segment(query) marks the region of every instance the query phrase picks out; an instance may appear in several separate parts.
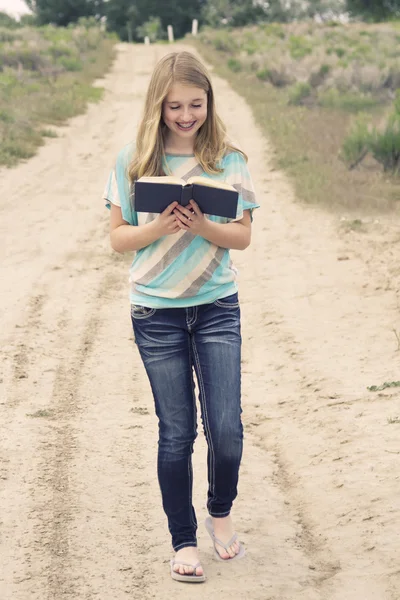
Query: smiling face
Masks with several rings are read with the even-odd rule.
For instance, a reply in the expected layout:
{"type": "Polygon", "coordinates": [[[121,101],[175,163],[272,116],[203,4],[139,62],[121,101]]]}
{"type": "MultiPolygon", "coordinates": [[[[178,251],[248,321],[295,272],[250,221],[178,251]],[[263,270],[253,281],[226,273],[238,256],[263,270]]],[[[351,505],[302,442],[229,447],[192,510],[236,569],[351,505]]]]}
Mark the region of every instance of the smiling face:
{"type": "Polygon", "coordinates": [[[196,134],[207,118],[207,93],[202,89],[197,87],[187,86],[176,83],[171,88],[163,103],[162,116],[165,124],[168,128],[167,144],[175,147],[180,146],[186,150],[189,146],[193,145],[196,134]]]}

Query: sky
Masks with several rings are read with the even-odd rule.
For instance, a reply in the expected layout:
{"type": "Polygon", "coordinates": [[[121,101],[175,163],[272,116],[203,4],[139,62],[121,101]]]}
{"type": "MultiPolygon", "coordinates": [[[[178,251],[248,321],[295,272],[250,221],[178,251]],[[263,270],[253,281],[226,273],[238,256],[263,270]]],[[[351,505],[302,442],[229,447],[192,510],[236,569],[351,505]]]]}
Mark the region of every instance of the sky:
{"type": "Polygon", "coordinates": [[[17,16],[22,14],[29,13],[29,11],[24,1],[25,0],[0,0],[0,11],[4,11],[14,16],[17,16]]]}

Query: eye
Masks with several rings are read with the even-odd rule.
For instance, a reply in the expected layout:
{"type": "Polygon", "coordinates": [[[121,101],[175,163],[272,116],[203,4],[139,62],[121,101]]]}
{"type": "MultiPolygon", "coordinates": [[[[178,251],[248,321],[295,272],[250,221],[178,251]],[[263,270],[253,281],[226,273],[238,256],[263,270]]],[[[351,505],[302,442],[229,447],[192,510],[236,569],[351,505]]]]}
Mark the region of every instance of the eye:
{"type": "Polygon", "coordinates": [[[173,106],[175,107],[170,107],[171,110],[176,110],[180,107],[178,106],[173,106]]]}
{"type": "Polygon", "coordinates": [[[203,105],[199,104],[201,105],[194,105],[193,103],[192,107],[195,108],[199,108],[203,105]]]}

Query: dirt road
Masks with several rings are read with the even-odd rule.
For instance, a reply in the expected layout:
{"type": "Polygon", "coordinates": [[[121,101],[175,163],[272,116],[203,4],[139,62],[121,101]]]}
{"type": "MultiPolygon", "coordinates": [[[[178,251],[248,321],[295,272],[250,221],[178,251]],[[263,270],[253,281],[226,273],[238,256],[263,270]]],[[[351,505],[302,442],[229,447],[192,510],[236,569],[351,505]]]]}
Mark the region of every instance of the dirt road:
{"type": "Polygon", "coordinates": [[[13,170],[1,172],[0,231],[1,236],[0,463],[0,599],[5,600],[177,599],[320,600],[399,600],[400,596],[400,482],[399,471],[400,395],[398,386],[371,393],[366,386],[398,380],[400,352],[396,334],[400,332],[399,287],[400,220],[372,217],[355,230],[350,221],[297,204],[284,175],[270,168],[271,149],[256,127],[249,108],[225,82],[215,78],[219,109],[234,138],[246,149],[262,208],[256,213],[252,247],[234,257],[239,268],[243,318],[245,451],[234,518],[248,554],[243,561],[229,565],[214,562],[208,536],[204,530],[206,483],[205,441],[200,434],[195,448],[195,501],[199,522],[199,545],[208,582],[193,589],[172,581],[169,576],[170,545],[156,477],[156,425],[149,386],[132,339],[128,300],[127,272],[130,259],[110,252],[107,215],[100,199],[107,174],[120,148],[134,136],[148,79],[154,63],[169,47],[120,46],[114,69],[102,83],[107,89],[104,100],[60,130],[60,138],[49,141],[35,158],[13,170]]]}

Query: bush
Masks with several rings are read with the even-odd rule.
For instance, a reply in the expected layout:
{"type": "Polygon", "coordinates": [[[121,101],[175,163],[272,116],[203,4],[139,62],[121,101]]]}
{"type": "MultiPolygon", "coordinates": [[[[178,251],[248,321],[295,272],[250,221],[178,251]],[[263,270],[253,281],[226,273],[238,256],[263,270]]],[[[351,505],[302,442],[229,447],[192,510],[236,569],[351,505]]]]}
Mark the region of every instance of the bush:
{"type": "Polygon", "coordinates": [[[261,69],[256,72],[256,76],[259,80],[264,81],[269,81],[270,79],[270,74],[271,72],[269,68],[264,68],[262,69],[261,69]]]}
{"type": "Polygon", "coordinates": [[[301,82],[294,85],[290,91],[289,98],[289,104],[296,105],[302,105],[306,99],[311,96],[312,88],[310,84],[305,82],[301,82]]]}
{"type": "Polygon", "coordinates": [[[344,141],[340,153],[340,157],[350,168],[354,168],[365,157],[369,150],[371,135],[369,131],[367,120],[364,114],[355,121],[349,134],[344,141]]]}
{"type": "Polygon", "coordinates": [[[216,33],[213,39],[213,44],[216,50],[226,52],[235,52],[237,49],[237,45],[233,37],[227,33],[222,31],[216,33]]]}
{"type": "Polygon", "coordinates": [[[67,71],[75,72],[80,71],[83,69],[83,65],[81,61],[79,59],[71,57],[62,56],[57,62],[60,65],[67,71]]]}
{"type": "Polygon", "coordinates": [[[242,70],[242,65],[240,61],[234,58],[229,58],[227,62],[228,67],[234,72],[238,72],[242,70]]]}
{"type": "Polygon", "coordinates": [[[311,86],[315,88],[316,87],[320,86],[325,80],[330,71],[331,67],[327,64],[322,64],[319,69],[311,74],[309,78],[309,82],[311,86]]]}
{"type": "Polygon", "coordinates": [[[375,159],[382,164],[385,171],[392,171],[398,174],[400,170],[400,114],[394,113],[389,119],[385,129],[381,132],[374,130],[371,136],[370,143],[370,150],[375,159]]]}
{"type": "Polygon", "coordinates": [[[295,59],[299,59],[303,58],[307,55],[312,53],[313,48],[311,43],[304,37],[300,36],[291,35],[289,38],[289,45],[290,55],[295,59]]]}

